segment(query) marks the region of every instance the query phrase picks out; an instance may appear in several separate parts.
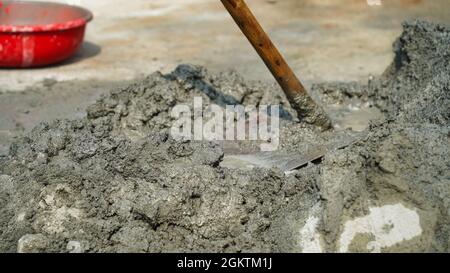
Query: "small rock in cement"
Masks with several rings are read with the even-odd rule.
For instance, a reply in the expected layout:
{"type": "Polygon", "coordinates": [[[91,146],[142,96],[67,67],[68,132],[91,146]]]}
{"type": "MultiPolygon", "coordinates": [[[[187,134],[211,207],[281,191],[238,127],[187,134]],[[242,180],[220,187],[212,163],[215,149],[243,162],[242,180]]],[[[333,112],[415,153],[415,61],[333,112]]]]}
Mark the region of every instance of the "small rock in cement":
{"type": "Polygon", "coordinates": [[[40,234],[29,234],[20,238],[18,242],[17,248],[17,252],[20,253],[39,253],[43,251],[47,248],[48,244],[48,240],[44,235],[40,234]]]}
{"type": "Polygon", "coordinates": [[[68,251],[75,254],[84,253],[84,250],[82,246],[81,242],[75,241],[69,241],[67,245],[67,251],[68,251]]]}

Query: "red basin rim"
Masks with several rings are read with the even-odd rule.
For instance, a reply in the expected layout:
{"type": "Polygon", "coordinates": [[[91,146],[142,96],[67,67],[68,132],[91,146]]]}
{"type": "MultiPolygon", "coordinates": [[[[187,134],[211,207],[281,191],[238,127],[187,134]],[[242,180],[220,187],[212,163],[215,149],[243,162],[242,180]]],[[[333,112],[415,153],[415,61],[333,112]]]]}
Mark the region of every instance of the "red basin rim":
{"type": "MultiPolygon", "coordinates": [[[[68,20],[64,22],[41,24],[32,25],[32,24],[17,25],[11,24],[0,24],[0,33],[32,33],[37,32],[60,31],[80,27],[85,25],[93,19],[93,14],[88,10],[81,7],[71,6],[65,5],[69,8],[75,10],[79,13],[79,17],[74,19],[68,20]]],[[[58,5],[62,6],[63,4],[54,3],[50,2],[39,2],[17,1],[13,2],[20,3],[34,3],[52,5],[58,5]]],[[[0,1],[0,17],[2,12],[6,12],[2,8],[2,3],[7,1],[0,1]]]]}

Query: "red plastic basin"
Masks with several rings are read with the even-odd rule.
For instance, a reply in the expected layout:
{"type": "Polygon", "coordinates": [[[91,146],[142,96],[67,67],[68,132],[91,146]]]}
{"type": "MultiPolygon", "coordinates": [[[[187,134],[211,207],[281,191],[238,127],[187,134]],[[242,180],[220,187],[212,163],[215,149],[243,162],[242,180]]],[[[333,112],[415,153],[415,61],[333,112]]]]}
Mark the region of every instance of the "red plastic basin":
{"type": "Polygon", "coordinates": [[[80,47],[83,41],[87,23],[94,17],[91,12],[82,8],[63,4],[44,2],[18,1],[0,1],[0,67],[17,68],[36,67],[48,65],[60,62],[65,60],[72,56],[80,47]]]}

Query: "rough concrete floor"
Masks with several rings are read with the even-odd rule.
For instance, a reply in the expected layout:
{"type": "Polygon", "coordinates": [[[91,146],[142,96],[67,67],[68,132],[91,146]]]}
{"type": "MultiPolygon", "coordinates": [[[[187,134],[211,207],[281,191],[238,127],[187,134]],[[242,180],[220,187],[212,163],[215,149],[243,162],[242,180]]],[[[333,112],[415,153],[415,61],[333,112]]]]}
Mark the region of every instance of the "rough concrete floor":
{"type": "MultiPolygon", "coordinates": [[[[270,75],[235,25],[219,1],[201,0],[174,0],[170,1],[158,0],[98,0],[94,1],[80,0],[81,4],[94,12],[95,19],[89,26],[85,46],[78,56],[62,65],[45,69],[1,71],[0,78],[2,89],[18,90],[47,78],[62,80],[78,79],[115,80],[129,79],[158,70],[169,72],[179,63],[196,63],[221,70],[228,68],[239,69],[247,78],[270,79],[270,75]]],[[[380,74],[389,63],[392,57],[391,43],[400,33],[400,23],[408,18],[420,17],[442,22],[450,22],[447,0],[384,0],[382,6],[369,6],[366,0],[343,0],[339,1],[325,0],[263,0],[247,0],[249,4],[296,71],[301,74],[305,81],[317,81],[365,79],[370,74],[380,74]]]]}
{"type": "MultiPolygon", "coordinates": [[[[165,72],[172,70],[179,63],[186,62],[204,65],[213,70],[237,69],[246,79],[272,80],[266,69],[232,21],[219,1],[199,0],[180,0],[164,1],[128,0],[125,5],[123,0],[100,0],[92,1],[80,0],[81,4],[94,12],[95,20],[90,24],[84,46],[76,56],[63,64],[47,68],[24,70],[0,70],[0,154],[4,153],[12,137],[34,126],[40,121],[76,117],[82,113],[85,106],[118,82],[124,82],[158,70],[165,72]],[[55,83],[55,81],[74,81],[70,83],[55,83]]],[[[250,6],[286,57],[293,68],[309,86],[312,82],[327,81],[365,81],[370,74],[381,74],[392,58],[391,44],[400,33],[402,21],[409,18],[424,18],[439,22],[450,22],[447,5],[449,0],[396,0],[384,1],[382,6],[368,6],[365,0],[320,1],[308,0],[261,1],[247,0],[250,6]]]]}

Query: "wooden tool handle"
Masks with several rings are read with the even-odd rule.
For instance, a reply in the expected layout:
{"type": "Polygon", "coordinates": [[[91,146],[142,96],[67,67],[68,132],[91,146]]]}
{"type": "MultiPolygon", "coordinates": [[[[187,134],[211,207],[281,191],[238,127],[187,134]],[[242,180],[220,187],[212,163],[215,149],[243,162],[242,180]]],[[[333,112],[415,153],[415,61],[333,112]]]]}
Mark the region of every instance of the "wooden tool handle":
{"type": "Polygon", "coordinates": [[[313,123],[322,127],[329,127],[330,123],[322,108],[318,106],[308,94],[300,81],[296,76],[276,47],[261,26],[247,5],[244,0],[221,0],[227,10],[248,39],[271,72],[285,93],[292,106],[299,114],[299,118],[303,119],[309,123],[313,123]]]}

